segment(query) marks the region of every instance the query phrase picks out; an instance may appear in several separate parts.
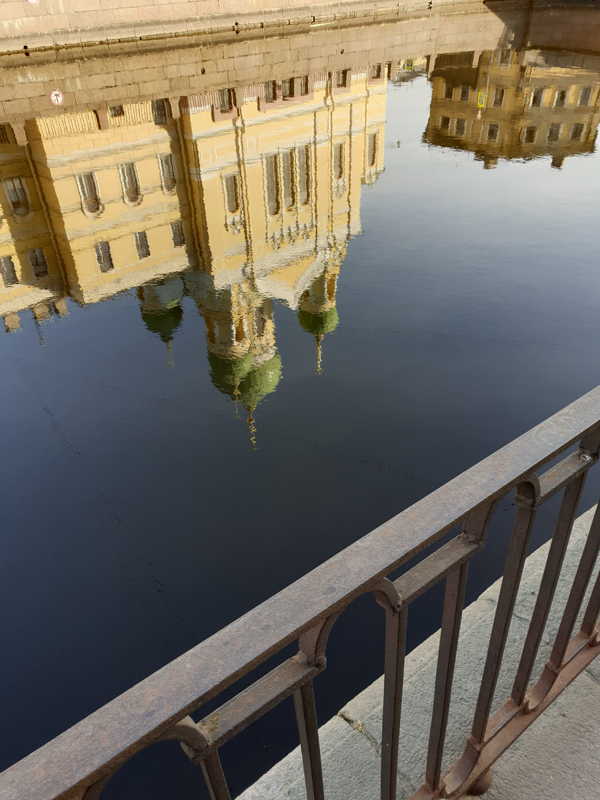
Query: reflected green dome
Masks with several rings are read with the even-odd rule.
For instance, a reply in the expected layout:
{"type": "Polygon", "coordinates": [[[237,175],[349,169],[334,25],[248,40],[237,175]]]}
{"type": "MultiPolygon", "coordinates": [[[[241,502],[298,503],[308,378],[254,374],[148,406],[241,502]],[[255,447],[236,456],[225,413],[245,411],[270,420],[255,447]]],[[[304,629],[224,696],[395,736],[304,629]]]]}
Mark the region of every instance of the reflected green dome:
{"type": "Polygon", "coordinates": [[[211,379],[214,385],[218,390],[241,403],[245,408],[253,408],[268,394],[274,391],[281,377],[281,357],[276,353],[272,358],[256,367],[252,367],[252,354],[248,353],[236,360],[227,360],[213,354],[209,353],[209,362],[211,369],[211,379]]]}
{"type": "Polygon", "coordinates": [[[337,327],[339,320],[337,309],[335,307],[321,313],[316,313],[300,310],[298,316],[299,322],[302,328],[315,336],[322,336],[331,332],[337,327]]]}
{"type": "Polygon", "coordinates": [[[236,359],[224,359],[210,352],[208,356],[211,371],[210,376],[213,384],[219,391],[233,398],[235,391],[235,386],[238,385],[251,369],[252,365],[252,354],[248,353],[236,359]]]}
{"type": "Polygon", "coordinates": [[[277,352],[272,358],[249,371],[238,387],[239,394],[239,398],[245,408],[253,408],[268,394],[274,391],[281,377],[281,358],[277,352]]]}
{"type": "Polygon", "coordinates": [[[175,332],[181,322],[183,315],[183,311],[178,303],[160,311],[142,311],[142,319],[146,327],[150,332],[158,335],[166,343],[170,342],[173,338],[175,332]]]}

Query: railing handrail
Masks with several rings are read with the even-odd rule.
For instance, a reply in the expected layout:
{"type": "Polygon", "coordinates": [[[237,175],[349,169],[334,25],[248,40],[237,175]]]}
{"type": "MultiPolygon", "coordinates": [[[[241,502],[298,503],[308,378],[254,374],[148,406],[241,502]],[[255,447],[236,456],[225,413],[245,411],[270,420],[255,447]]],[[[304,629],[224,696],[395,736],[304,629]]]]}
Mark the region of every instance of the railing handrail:
{"type": "Polygon", "coordinates": [[[76,797],[78,791],[125,761],[145,743],[150,744],[159,734],[225,689],[236,680],[335,611],[443,535],[480,505],[502,495],[598,425],[600,418],[600,390],[599,386],[335,555],[326,562],[162,668],[10,768],[0,775],[0,800],[50,800],[63,795],[76,797]]]}

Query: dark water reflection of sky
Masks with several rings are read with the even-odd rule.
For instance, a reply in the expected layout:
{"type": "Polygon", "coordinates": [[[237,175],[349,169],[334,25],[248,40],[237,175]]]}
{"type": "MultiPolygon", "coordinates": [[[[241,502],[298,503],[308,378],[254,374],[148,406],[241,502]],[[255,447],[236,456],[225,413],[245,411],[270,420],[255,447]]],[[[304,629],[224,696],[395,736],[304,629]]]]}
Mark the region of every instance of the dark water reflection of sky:
{"type": "MultiPolygon", "coordinates": [[[[494,170],[461,149],[422,142],[429,121],[432,85],[422,76],[401,85],[388,84],[382,174],[359,189],[361,233],[344,243],[335,295],[338,322],[321,340],[322,373],[318,373],[315,335],[300,324],[297,310],[274,298],[272,316],[280,365],[265,397],[254,385],[253,435],[242,404],[216,386],[207,328],[191,282],[154,292],[180,307],[168,332],[142,311],[154,289],[132,289],[86,306],[68,299],[68,314],[35,323],[29,311],[20,313],[20,330],[0,335],[0,432],[3,554],[0,581],[3,650],[1,686],[4,730],[0,766],[6,767],[423,496],[600,383],[600,275],[598,252],[600,163],[595,152],[569,156],[558,170],[550,158],[499,160],[494,170]]],[[[349,612],[332,638],[330,668],[316,687],[322,721],[382,671],[381,624],[376,606],[364,599],[349,612]]],[[[202,781],[190,767],[180,768],[176,746],[164,745],[164,756],[145,754],[107,788],[107,797],[180,797],[202,781]]],[[[292,713],[285,705],[275,713],[283,726],[278,742],[268,738],[268,726],[255,726],[222,754],[235,792],[294,744],[292,713]]],[[[501,535],[473,565],[468,591],[471,600],[501,573],[501,535]]],[[[411,647],[430,634],[440,623],[434,597],[411,618],[411,647]]],[[[551,509],[542,518],[536,546],[548,535],[551,509]]],[[[592,484],[583,506],[595,501],[592,484]]]]}

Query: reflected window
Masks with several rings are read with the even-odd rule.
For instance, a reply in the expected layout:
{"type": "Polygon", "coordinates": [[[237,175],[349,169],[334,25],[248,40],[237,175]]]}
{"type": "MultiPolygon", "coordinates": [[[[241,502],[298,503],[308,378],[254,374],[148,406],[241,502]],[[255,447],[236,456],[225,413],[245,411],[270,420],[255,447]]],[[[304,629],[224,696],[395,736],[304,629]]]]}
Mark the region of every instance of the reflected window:
{"type": "Polygon", "coordinates": [[[265,101],[268,103],[274,102],[277,98],[276,83],[275,81],[269,81],[264,84],[265,94],[265,101]]]}
{"type": "Polygon", "coordinates": [[[531,101],[531,107],[538,108],[542,106],[545,91],[544,88],[538,87],[533,91],[531,101]]]}
{"type": "Polygon", "coordinates": [[[563,89],[556,92],[555,103],[555,107],[563,107],[566,105],[568,93],[568,90],[563,89]]]}
{"type": "Polygon", "coordinates": [[[82,204],[83,210],[89,213],[97,213],[100,209],[100,199],[97,185],[95,177],[93,173],[88,173],[76,176],[77,182],[82,204]]]}
{"type": "Polygon", "coordinates": [[[119,170],[123,191],[124,201],[127,203],[137,203],[141,196],[138,172],[135,163],[131,162],[126,164],[119,165],[119,170]]]}
{"type": "Polygon", "coordinates": [[[301,205],[308,203],[310,198],[310,173],[309,169],[310,163],[310,153],[309,146],[298,148],[296,156],[298,188],[298,198],[301,205]]]}
{"type": "Polygon", "coordinates": [[[265,316],[262,308],[259,307],[255,309],[254,315],[255,329],[256,335],[260,338],[264,335],[265,331],[266,323],[265,316]]]}
{"type": "Polygon", "coordinates": [[[177,220],[171,223],[171,230],[173,245],[175,247],[182,247],[185,243],[185,238],[182,224],[181,220],[177,220]]]}
{"type": "Polygon", "coordinates": [[[235,340],[237,344],[243,342],[246,337],[246,334],[243,319],[239,319],[235,327],[235,340]]]}
{"type": "Polygon", "coordinates": [[[25,180],[20,177],[15,178],[9,178],[4,181],[4,185],[8,200],[12,208],[12,213],[16,216],[22,216],[28,214],[30,210],[29,199],[26,187],[25,180]]]}
{"type": "Polygon", "coordinates": [[[465,85],[461,85],[460,90],[460,100],[463,101],[468,101],[470,96],[470,87],[465,85]]]}
{"type": "Polygon", "coordinates": [[[154,123],[157,125],[164,125],[168,124],[170,115],[169,112],[170,110],[167,99],[160,99],[151,102],[151,105],[154,123]]]}
{"type": "Polygon", "coordinates": [[[278,155],[274,154],[266,157],[265,162],[267,199],[268,213],[273,216],[278,213],[280,209],[279,192],[278,155]]]}
{"type": "Polygon", "coordinates": [[[450,118],[446,116],[442,116],[440,119],[440,129],[443,131],[449,131],[450,127],[450,118]]]}
{"type": "Polygon", "coordinates": [[[335,80],[336,84],[335,84],[337,88],[343,88],[347,87],[348,83],[348,70],[338,70],[336,73],[335,80]]]}
{"type": "Polygon", "coordinates": [[[499,65],[506,66],[510,65],[511,55],[511,49],[502,49],[499,55],[499,65]]]}
{"type": "Polygon", "coordinates": [[[124,108],[121,104],[116,106],[109,107],[109,113],[111,118],[117,118],[125,116],[124,108]]]}
{"type": "Polygon", "coordinates": [[[0,275],[5,286],[15,285],[19,283],[14,264],[12,256],[8,256],[0,257],[0,275]]]}
{"type": "Polygon", "coordinates": [[[294,170],[294,150],[286,150],[281,154],[282,167],[283,189],[284,208],[291,208],[295,203],[294,170]]]}
{"type": "Polygon", "coordinates": [[[445,83],[444,92],[444,98],[447,99],[453,99],[453,85],[447,82],[445,83]]]}
{"type": "Polygon", "coordinates": [[[382,72],[382,68],[381,64],[377,64],[375,65],[371,65],[370,70],[370,78],[373,79],[380,79],[381,77],[382,72]]]}
{"type": "Polygon", "coordinates": [[[377,131],[373,133],[369,134],[368,140],[367,159],[367,167],[374,167],[377,161],[378,143],[378,136],[377,131]]]}
{"type": "Polygon", "coordinates": [[[137,254],[139,259],[146,258],[150,256],[150,250],[146,231],[143,231],[135,233],[135,241],[137,254]]]}
{"type": "Polygon", "coordinates": [[[239,178],[237,174],[233,174],[225,177],[225,192],[228,212],[232,214],[239,211],[240,205],[239,178]]]}
{"type": "Polygon", "coordinates": [[[502,107],[504,102],[505,92],[505,88],[496,87],[494,94],[494,98],[493,105],[496,107],[502,107]]]}
{"type": "Polygon", "coordinates": [[[159,156],[159,164],[163,189],[167,193],[173,192],[176,187],[176,174],[172,155],[171,153],[159,156]]]}
{"type": "Polygon", "coordinates": [[[584,129],[584,125],[581,123],[574,123],[571,130],[570,137],[571,141],[579,141],[582,137],[584,129]]]}
{"type": "Polygon", "coordinates": [[[300,79],[300,94],[303,95],[308,95],[309,93],[309,80],[308,76],[302,76],[300,79]]]}
{"type": "Polygon", "coordinates": [[[328,279],[327,284],[326,293],[327,291],[327,297],[329,301],[333,301],[335,297],[337,277],[333,276],[328,279]]]}
{"type": "Polygon", "coordinates": [[[499,134],[499,125],[495,124],[489,124],[487,134],[487,139],[490,141],[495,142],[498,140],[499,134]]]}
{"type": "Polygon", "coordinates": [[[282,81],[282,95],[283,99],[289,99],[294,97],[294,79],[287,79],[282,81]]]}
{"type": "Polygon", "coordinates": [[[455,123],[455,134],[458,136],[464,136],[466,129],[466,119],[457,119],[455,123]]]}
{"type": "Polygon", "coordinates": [[[234,93],[232,89],[224,89],[218,91],[219,103],[219,108],[222,114],[233,110],[235,103],[234,93]]]}
{"type": "Polygon", "coordinates": [[[591,87],[585,87],[581,89],[579,97],[579,106],[586,106],[590,105],[591,95],[592,91],[591,87]]]}
{"type": "Polygon", "coordinates": [[[525,128],[523,138],[524,143],[534,143],[536,139],[537,133],[537,127],[529,127],[525,128]]]}
{"type": "Polygon", "coordinates": [[[114,269],[114,264],[112,258],[111,250],[109,242],[104,241],[96,244],[95,247],[95,251],[98,264],[102,273],[106,273],[114,269]]]}
{"type": "Polygon", "coordinates": [[[344,143],[334,144],[333,163],[334,178],[337,180],[341,180],[344,175],[344,143]]]}
{"type": "Polygon", "coordinates": [[[42,277],[48,275],[48,266],[43,249],[41,248],[35,248],[30,250],[28,254],[31,266],[32,266],[33,272],[36,278],[42,277]]]}
{"type": "Polygon", "coordinates": [[[561,131],[561,125],[556,123],[550,124],[548,129],[547,140],[550,142],[555,142],[559,140],[561,131]]]}

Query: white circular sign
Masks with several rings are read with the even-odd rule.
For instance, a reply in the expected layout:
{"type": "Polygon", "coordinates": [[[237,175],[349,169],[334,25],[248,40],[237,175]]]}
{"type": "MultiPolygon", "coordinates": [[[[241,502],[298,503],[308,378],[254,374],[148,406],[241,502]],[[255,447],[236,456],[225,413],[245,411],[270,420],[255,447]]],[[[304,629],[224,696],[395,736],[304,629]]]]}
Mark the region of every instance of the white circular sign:
{"type": "Polygon", "coordinates": [[[61,105],[63,102],[63,94],[58,90],[53,90],[50,94],[50,99],[53,104],[57,105],[61,105]]]}
{"type": "Polygon", "coordinates": [[[26,0],[31,4],[36,4],[40,1],[38,0],[26,0]]]}

